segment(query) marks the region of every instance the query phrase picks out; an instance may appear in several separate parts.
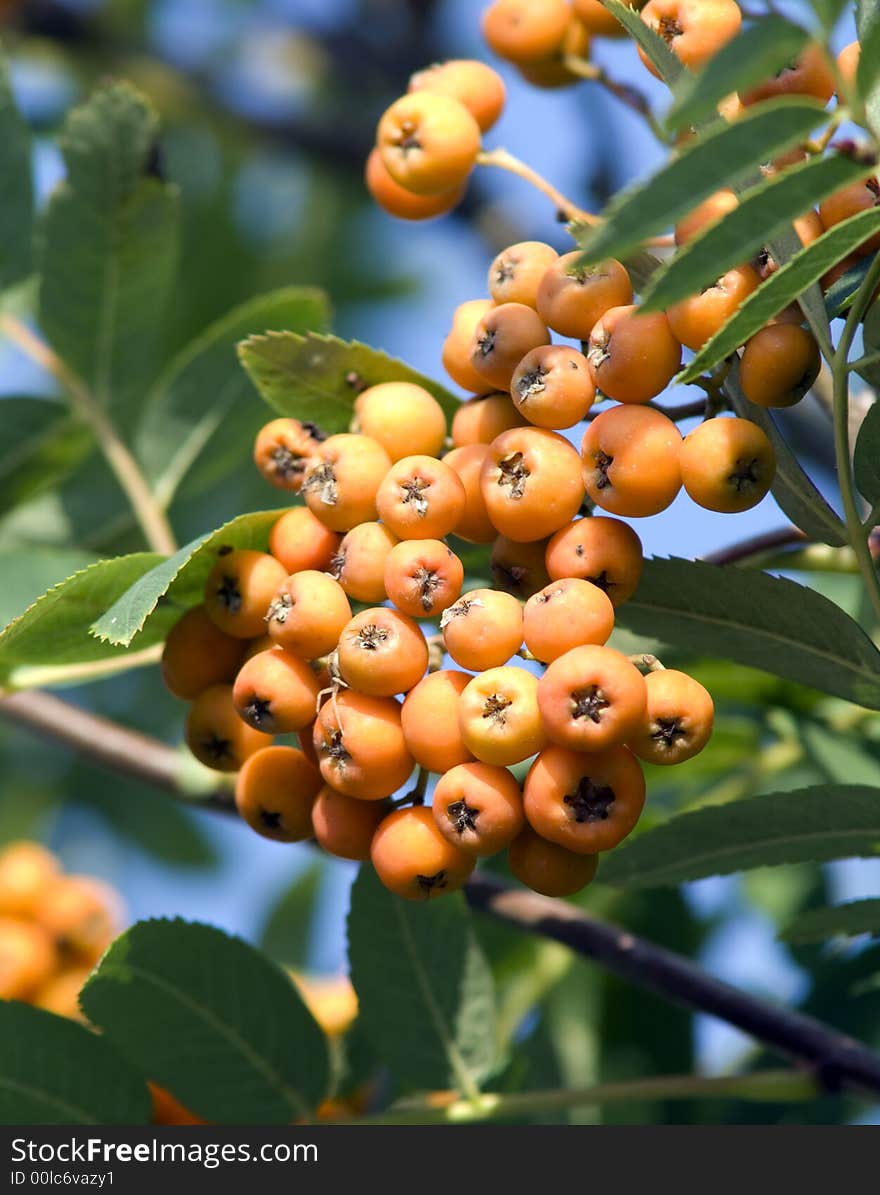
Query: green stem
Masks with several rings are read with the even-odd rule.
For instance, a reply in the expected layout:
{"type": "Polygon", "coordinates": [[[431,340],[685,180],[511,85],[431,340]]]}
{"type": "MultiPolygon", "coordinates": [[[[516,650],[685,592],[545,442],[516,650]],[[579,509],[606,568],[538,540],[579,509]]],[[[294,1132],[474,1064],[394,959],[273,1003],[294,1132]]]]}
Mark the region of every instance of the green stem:
{"type": "Polygon", "coordinates": [[[880,351],[876,351],[864,355],[847,365],[847,372],[858,372],[868,366],[880,363],[880,351]]]}

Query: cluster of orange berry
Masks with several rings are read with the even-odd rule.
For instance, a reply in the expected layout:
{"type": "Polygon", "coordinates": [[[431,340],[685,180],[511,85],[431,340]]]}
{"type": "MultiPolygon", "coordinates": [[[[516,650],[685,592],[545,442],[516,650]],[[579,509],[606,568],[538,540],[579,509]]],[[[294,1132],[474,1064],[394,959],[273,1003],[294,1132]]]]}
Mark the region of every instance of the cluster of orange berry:
{"type": "Polygon", "coordinates": [[[18,841],[0,850],[0,999],[21,1000],[64,1016],[79,1017],[77,996],[90,971],[120,929],[120,901],[115,891],[93,877],[63,874],[57,858],[36,842],[18,841]]]}

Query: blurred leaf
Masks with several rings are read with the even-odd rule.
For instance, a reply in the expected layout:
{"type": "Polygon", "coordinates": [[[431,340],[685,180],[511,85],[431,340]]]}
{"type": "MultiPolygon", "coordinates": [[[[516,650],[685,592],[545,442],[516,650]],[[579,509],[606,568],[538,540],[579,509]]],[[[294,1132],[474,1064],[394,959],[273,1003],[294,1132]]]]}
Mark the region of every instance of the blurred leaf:
{"type": "Polygon", "coordinates": [[[858,0],[856,7],[856,23],[861,50],[856,80],[857,91],[863,102],[871,131],[877,136],[880,132],[880,2],[876,0],[858,0]]]}
{"type": "Polygon", "coordinates": [[[53,193],[43,218],[39,260],[42,277],[40,296],[40,323],[54,348],[104,405],[121,405],[139,395],[156,368],[160,335],[177,269],[178,193],[156,176],[154,160],[157,132],[157,118],[145,99],[127,83],[111,83],[99,88],[87,103],[68,114],[60,139],[68,176],[53,193]]]}
{"type": "Polygon", "coordinates": [[[808,754],[830,781],[838,783],[853,783],[874,786],[880,795],[880,762],[864,749],[864,740],[855,735],[844,733],[811,720],[799,720],[798,725],[799,733],[808,754]]]}
{"type": "Polygon", "coordinates": [[[745,299],[731,318],[699,351],[676,380],[681,383],[690,382],[725,359],[783,309],[798,298],[809,287],[818,282],[827,271],[880,229],[880,209],[871,208],[835,225],[792,257],[745,299]]]}
{"type": "Polygon", "coordinates": [[[645,310],[662,310],[700,291],[732,268],[748,260],[777,235],[791,229],[792,221],[837,190],[867,174],[865,165],[846,155],[836,153],[811,158],[780,173],[766,178],[740,195],[737,207],[678,248],[664,271],[655,275],[642,300],[645,310]]]}
{"type": "Polygon", "coordinates": [[[112,1044],[76,1022],[18,1002],[0,1001],[0,1123],[7,1125],[44,1124],[135,1125],[149,1122],[151,1103],[145,1081],[117,1051],[112,1044]]]}
{"type": "Polygon", "coordinates": [[[68,474],[86,455],[92,440],[91,434],[71,417],[65,404],[53,400],[25,397],[0,398],[0,413],[6,437],[0,447],[0,510],[5,512],[43,490],[50,488],[68,474]]]}
{"type": "Polygon", "coordinates": [[[851,307],[853,300],[873,262],[875,254],[859,258],[841,277],[837,278],[824,294],[824,300],[828,318],[833,319],[844,313],[851,307]]]}
{"type": "Polygon", "coordinates": [[[778,936],[784,941],[801,943],[810,942],[821,942],[837,935],[850,937],[865,934],[880,935],[880,897],[854,901],[835,906],[807,910],[784,928],[778,936]]]}
{"type": "Polygon", "coordinates": [[[362,867],[353,887],[348,924],[350,974],[357,993],[364,1033],[398,1079],[412,1089],[469,1089],[490,1072],[494,1062],[494,992],[490,968],[474,933],[463,897],[457,894],[424,904],[404,901],[385,890],[369,866],[362,867]]]}
{"type": "Polygon", "coordinates": [[[642,20],[641,16],[630,5],[617,0],[601,0],[602,4],[629,33],[653,64],[662,80],[671,88],[685,73],[685,69],[678,58],[660,36],[642,20]]]}
{"type": "Polygon", "coordinates": [[[18,111],[11,89],[8,66],[5,56],[0,56],[0,226],[4,230],[0,244],[0,287],[6,287],[29,275],[33,266],[32,225],[33,220],[32,145],[30,130],[18,111]]]}
{"type": "Polygon", "coordinates": [[[91,633],[97,638],[110,644],[128,646],[143,629],[156,611],[163,597],[173,588],[172,596],[181,603],[185,595],[191,605],[200,593],[220,550],[228,548],[266,550],[270,529],[279,516],[279,511],[250,512],[242,515],[215,531],[198,537],[170,557],[163,559],[147,572],[138,576],[127,590],[102,611],[91,627],[91,633]]]}
{"type": "Polygon", "coordinates": [[[860,626],[826,598],[791,581],[761,573],[672,558],[647,560],[640,584],[634,596],[615,612],[619,621],[633,631],[653,635],[696,654],[720,656],[813,687],[873,709],[880,709],[880,654],[860,626]]]}
{"type": "Polygon", "coordinates": [[[399,361],[356,341],[347,342],[332,336],[309,335],[281,332],[247,338],[238,348],[241,361],[264,400],[279,413],[315,423],[328,434],[348,431],[351,422],[354,402],[361,389],[386,381],[404,381],[422,386],[438,400],[450,419],[461,403],[449,391],[399,361]]]}
{"type": "Polygon", "coordinates": [[[675,91],[675,100],[666,118],[666,124],[670,131],[693,125],[707,117],[714,117],[719,103],[734,92],[742,92],[774,76],[796,58],[808,40],[807,32],[779,15],[769,14],[743,31],[720,49],[696,76],[685,75],[675,91]]]}
{"type": "Polygon", "coordinates": [[[654,233],[661,232],[721,187],[731,185],[789,146],[802,141],[824,116],[823,108],[811,101],[785,99],[757,105],[731,124],[720,125],[694,140],[651,177],[621,191],[604,210],[604,224],[579,229],[577,238],[584,251],[584,262],[597,262],[609,257],[619,257],[643,242],[654,233]]]}
{"type": "Polygon", "coordinates": [[[318,892],[321,884],[323,869],[320,862],[313,862],[298,873],[290,885],[282,894],[270,912],[259,939],[260,948],[280,964],[301,969],[306,967],[318,892]]]}
{"type": "MultiPolygon", "coordinates": [[[[47,786],[37,786],[21,779],[17,774],[12,782],[0,790],[0,846],[9,842],[26,838],[41,840],[46,837],[47,829],[58,806],[58,794],[47,786]]],[[[5,760],[10,757],[4,752],[5,760]]]]}
{"type": "Polygon", "coordinates": [[[602,864],[602,881],[621,887],[642,888],[669,885],[764,866],[857,857],[875,857],[880,849],[880,793],[874,788],[858,785],[823,785],[767,794],[679,815],[617,848],[602,864]]]}
{"type": "Polygon", "coordinates": [[[4,626],[21,614],[51,587],[94,563],[94,556],[74,549],[40,549],[30,548],[18,550],[0,550],[0,572],[4,582],[0,590],[0,625],[4,626]]]}
{"type": "Polygon", "coordinates": [[[845,7],[847,7],[849,0],[811,0],[811,6],[817,15],[825,30],[830,32],[833,28],[845,7]]]}
{"type": "Polygon", "coordinates": [[[147,397],[135,439],[136,450],[161,502],[167,506],[180,485],[188,493],[197,493],[213,481],[222,479],[242,465],[242,445],[250,442],[267,416],[262,406],[253,400],[252,388],[236,357],[236,344],[246,336],[273,328],[297,331],[322,330],[329,321],[329,307],[323,292],[306,288],[289,287],[247,301],[210,326],[171,361],[147,397]]]}
{"type": "MultiPolygon", "coordinates": [[[[118,659],[128,653],[112,645],[100,642],[89,633],[93,621],[129,589],[136,579],[152,568],[163,557],[147,552],[98,562],[66,579],[43,595],[0,634],[0,684],[12,689],[40,683],[37,678],[40,668],[89,663],[118,659]]],[[[179,615],[173,609],[163,612],[139,647],[145,647],[162,640],[168,627],[179,615]]]]}
{"type": "Polygon", "coordinates": [[[204,1119],[233,1124],[283,1124],[310,1114],[326,1093],[329,1075],[327,1041],[291,982],[280,969],[240,939],[209,926],[177,920],[141,921],[114,942],[81,993],[81,1006],[92,1021],[154,1080],[204,1119]]]}
{"type": "Polygon", "coordinates": [[[854,463],[855,479],[860,492],[867,501],[873,504],[880,503],[880,405],[876,401],[868,410],[858,434],[854,452],[854,463]]]}

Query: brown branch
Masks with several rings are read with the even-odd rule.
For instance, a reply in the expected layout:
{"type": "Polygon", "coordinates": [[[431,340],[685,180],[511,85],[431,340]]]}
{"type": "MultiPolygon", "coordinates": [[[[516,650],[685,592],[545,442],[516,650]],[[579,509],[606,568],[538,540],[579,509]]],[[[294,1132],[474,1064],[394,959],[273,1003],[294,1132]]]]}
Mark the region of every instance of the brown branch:
{"type": "Polygon", "coordinates": [[[753,559],[781,548],[808,543],[808,537],[796,527],[788,526],[754,536],[702,557],[703,561],[718,565],[730,565],[753,559]]]}

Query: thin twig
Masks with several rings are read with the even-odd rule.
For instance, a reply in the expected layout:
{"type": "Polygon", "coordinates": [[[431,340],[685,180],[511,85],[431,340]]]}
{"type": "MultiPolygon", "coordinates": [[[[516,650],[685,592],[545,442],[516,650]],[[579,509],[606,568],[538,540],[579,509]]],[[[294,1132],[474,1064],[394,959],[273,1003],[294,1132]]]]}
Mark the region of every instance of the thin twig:
{"type": "Polygon", "coordinates": [[[792,545],[801,545],[808,542],[808,537],[796,527],[789,526],[760,534],[738,542],[726,548],[705,555],[701,560],[716,565],[730,565],[744,562],[792,545]]]}
{"type": "Polygon", "coordinates": [[[550,200],[566,221],[595,225],[601,222],[599,217],[577,206],[546,180],[536,171],[503,148],[480,152],[477,159],[478,165],[495,167],[513,174],[529,183],[550,200]]]}
{"type": "Polygon", "coordinates": [[[603,87],[612,95],[644,119],[653,135],[664,145],[669,141],[654,115],[646,96],[633,86],[619,82],[610,77],[604,67],[594,62],[584,59],[577,55],[566,55],[564,61],[565,67],[574,75],[586,81],[594,81],[603,87]]]}

